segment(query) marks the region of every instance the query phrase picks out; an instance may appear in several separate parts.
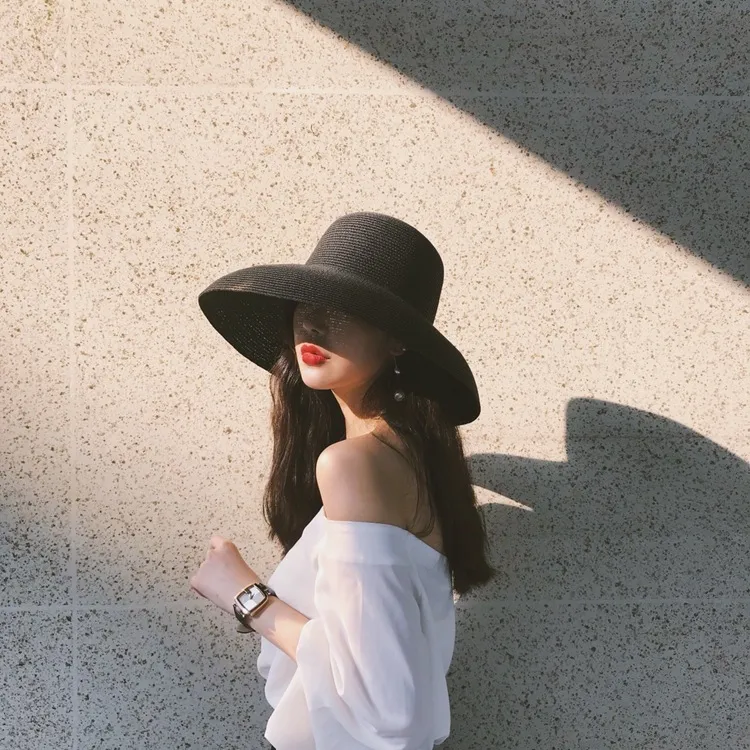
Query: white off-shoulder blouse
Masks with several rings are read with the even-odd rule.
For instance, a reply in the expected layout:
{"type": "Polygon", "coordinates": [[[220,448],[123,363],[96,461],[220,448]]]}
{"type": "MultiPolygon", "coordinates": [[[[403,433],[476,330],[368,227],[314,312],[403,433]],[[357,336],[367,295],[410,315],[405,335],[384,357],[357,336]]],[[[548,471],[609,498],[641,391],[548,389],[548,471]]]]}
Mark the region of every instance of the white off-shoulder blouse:
{"type": "Polygon", "coordinates": [[[430,750],[448,737],[450,730],[450,709],[446,678],[452,659],[455,637],[455,605],[446,556],[401,527],[384,523],[328,520],[322,507],[267,581],[279,597],[311,619],[301,630],[296,662],[263,636],[256,667],[265,681],[265,697],[273,708],[264,736],[278,750],[430,750]]]}

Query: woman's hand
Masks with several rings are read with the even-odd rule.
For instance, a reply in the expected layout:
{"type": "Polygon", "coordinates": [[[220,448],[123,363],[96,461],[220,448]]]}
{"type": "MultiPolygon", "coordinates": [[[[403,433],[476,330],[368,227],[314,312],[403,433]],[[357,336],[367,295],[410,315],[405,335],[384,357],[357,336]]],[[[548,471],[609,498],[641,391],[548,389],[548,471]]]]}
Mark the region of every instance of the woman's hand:
{"type": "Polygon", "coordinates": [[[233,600],[237,593],[250,584],[260,582],[260,579],[244,560],[234,543],[217,535],[213,535],[210,540],[210,546],[206,558],[201,564],[197,572],[190,580],[190,588],[200,595],[207,598],[226,612],[233,614],[233,600]]]}

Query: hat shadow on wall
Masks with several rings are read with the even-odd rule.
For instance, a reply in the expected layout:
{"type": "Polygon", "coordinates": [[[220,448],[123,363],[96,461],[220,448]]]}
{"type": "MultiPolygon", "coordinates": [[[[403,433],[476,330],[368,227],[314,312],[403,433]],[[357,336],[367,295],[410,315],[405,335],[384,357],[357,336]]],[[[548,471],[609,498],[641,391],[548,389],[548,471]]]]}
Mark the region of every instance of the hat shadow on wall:
{"type": "Polygon", "coordinates": [[[740,624],[750,613],[747,569],[750,545],[750,465],[720,446],[668,418],[613,403],[591,399],[572,399],[567,410],[566,460],[557,462],[510,455],[474,454],[468,457],[474,485],[505,497],[511,502],[482,504],[497,578],[457,601],[456,647],[448,677],[453,723],[445,748],[538,748],[651,747],[656,737],[669,744],[699,725],[737,732],[727,746],[750,736],[750,724],[745,712],[748,628],[740,624]],[[683,708],[689,705],[691,730],[685,728],[683,708]],[[721,717],[733,714],[737,719],[727,725],[721,717]],[[726,623],[738,621],[733,633],[726,623]]]}
{"type": "MultiPolygon", "coordinates": [[[[743,283],[750,286],[750,213],[737,209],[739,196],[747,195],[747,169],[750,141],[741,135],[746,127],[746,97],[750,89],[750,58],[747,54],[748,3],[587,3],[579,7],[550,2],[410,3],[394,0],[363,3],[359,0],[285,0],[285,4],[304,14],[506,138],[516,142],[526,155],[535,155],[743,283]]],[[[503,165],[485,161],[480,167],[503,175],[503,165]]]]}

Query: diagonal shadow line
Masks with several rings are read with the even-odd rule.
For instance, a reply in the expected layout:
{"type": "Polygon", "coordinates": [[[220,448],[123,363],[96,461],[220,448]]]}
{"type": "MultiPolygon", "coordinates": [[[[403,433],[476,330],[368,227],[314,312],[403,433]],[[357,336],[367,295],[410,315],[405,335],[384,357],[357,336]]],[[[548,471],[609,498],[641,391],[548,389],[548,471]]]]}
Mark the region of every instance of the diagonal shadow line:
{"type": "Polygon", "coordinates": [[[750,286],[750,10],[750,1],[703,4],[585,0],[572,6],[539,0],[533,3],[471,2],[435,4],[418,0],[406,4],[392,0],[289,0],[288,4],[378,58],[617,205],[739,281],[750,286]]]}

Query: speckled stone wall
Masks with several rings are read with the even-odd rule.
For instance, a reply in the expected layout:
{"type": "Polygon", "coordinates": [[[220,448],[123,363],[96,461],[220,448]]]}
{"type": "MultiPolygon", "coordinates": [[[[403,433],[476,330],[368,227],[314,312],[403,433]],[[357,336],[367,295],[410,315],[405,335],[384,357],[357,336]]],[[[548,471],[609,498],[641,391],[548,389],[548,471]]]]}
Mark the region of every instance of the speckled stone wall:
{"type": "Polygon", "coordinates": [[[749,748],[750,306],[749,3],[551,2],[204,2],[5,1],[0,8],[1,434],[0,581],[0,749],[257,748],[270,711],[256,667],[258,640],[235,633],[233,618],[188,589],[214,532],[232,539],[263,578],[282,557],[266,537],[259,506],[270,459],[268,375],[237,354],[202,317],[196,296],[214,277],[255,262],[302,262],[335,217],[357,209],[387,212],[418,226],[442,253],[446,274],[436,326],[460,348],[475,372],[484,409],[463,434],[500,574],[491,585],[457,601],[457,643],[449,676],[452,710],[451,750],[679,750],[749,748]]]}

